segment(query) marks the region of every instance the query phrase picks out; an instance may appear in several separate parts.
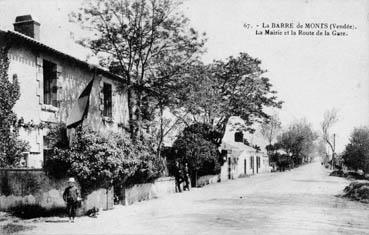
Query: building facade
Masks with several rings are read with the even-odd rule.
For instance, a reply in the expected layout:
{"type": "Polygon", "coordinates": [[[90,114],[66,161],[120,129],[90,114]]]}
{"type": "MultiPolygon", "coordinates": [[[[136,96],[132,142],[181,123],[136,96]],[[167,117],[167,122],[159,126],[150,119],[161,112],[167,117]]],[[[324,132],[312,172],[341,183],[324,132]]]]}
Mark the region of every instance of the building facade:
{"type": "Polygon", "coordinates": [[[89,99],[89,109],[83,124],[99,132],[116,132],[123,131],[128,124],[128,109],[127,94],[124,89],[123,79],[101,68],[89,64],[72,56],[52,48],[42,43],[39,36],[40,24],[29,15],[17,17],[14,26],[14,31],[0,31],[0,46],[8,48],[9,69],[8,74],[10,79],[17,78],[20,86],[20,98],[14,108],[20,123],[20,138],[29,142],[31,148],[29,152],[24,154],[26,167],[41,168],[44,161],[44,152],[49,149],[45,136],[48,130],[48,126],[59,123],[65,123],[70,115],[73,106],[88,83],[93,79],[93,84],[89,99]]]}
{"type": "Polygon", "coordinates": [[[255,141],[257,138],[251,135],[246,139],[244,133],[234,128],[232,122],[242,122],[242,120],[237,117],[232,117],[229,122],[227,126],[225,134],[223,138],[221,148],[226,154],[225,160],[223,165],[221,169],[221,173],[220,177],[222,181],[230,179],[234,179],[239,177],[257,174],[261,173],[270,172],[271,168],[269,165],[269,159],[265,149],[265,145],[263,143],[255,141]],[[249,146],[258,145],[262,149],[257,150],[249,146]],[[245,141],[247,139],[247,145],[245,141]]]}

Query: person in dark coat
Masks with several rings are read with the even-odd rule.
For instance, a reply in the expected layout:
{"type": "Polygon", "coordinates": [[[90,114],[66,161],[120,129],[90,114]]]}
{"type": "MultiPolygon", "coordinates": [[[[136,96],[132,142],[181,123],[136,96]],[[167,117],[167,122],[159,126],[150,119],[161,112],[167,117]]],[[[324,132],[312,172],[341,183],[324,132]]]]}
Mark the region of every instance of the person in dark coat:
{"type": "Polygon", "coordinates": [[[181,189],[181,184],[183,181],[182,171],[180,167],[180,165],[178,161],[175,161],[174,170],[175,184],[176,182],[176,190],[177,188],[178,192],[179,192],[183,191],[181,189]]]}
{"type": "Polygon", "coordinates": [[[183,189],[186,190],[190,191],[190,185],[189,178],[190,180],[188,165],[189,164],[185,163],[184,172],[183,170],[184,180],[184,184],[185,182],[183,189]]]}
{"type": "Polygon", "coordinates": [[[67,213],[69,218],[69,222],[75,223],[74,222],[75,216],[78,203],[80,200],[80,193],[78,189],[75,184],[75,179],[73,178],[69,178],[68,183],[69,186],[66,188],[63,194],[63,198],[67,205],[67,213]]]}

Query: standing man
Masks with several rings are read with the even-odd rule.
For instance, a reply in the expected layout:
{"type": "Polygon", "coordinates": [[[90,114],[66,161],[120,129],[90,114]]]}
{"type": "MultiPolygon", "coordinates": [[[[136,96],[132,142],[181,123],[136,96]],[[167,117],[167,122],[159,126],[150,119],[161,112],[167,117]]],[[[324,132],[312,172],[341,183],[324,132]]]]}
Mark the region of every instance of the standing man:
{"type": "Polygon", "coordinates": [[[69,222],[75,223],[74,222],[75,217],[76,213],[76,210],[78,202],[80,199],[80,194],[78,189],[75,185],[75,179],[73,178],[69,178],[68,183],[69,186],[66,188],[63,194],[63,198],[67,205],[67,213],[69,218],[69,222]]]}
{"type": "Polygon", "coordinates": [[[179,162],[176,159],[174,169],[174,174],[176,186],[177,191],[179,192],[183,191],[181,189],[181,184],[183,181],[182,170],[181,170],[179,162]]]}
{"type": "Polygon", "coordinates": [[[185,184],[183,188],[185,190],[191,191],[190,190],[190,182],[189,184],[190,179],[188,165],[189,164],[185,163],[184,172],[183,171],[184,175],[184,180],[185,184]]]}

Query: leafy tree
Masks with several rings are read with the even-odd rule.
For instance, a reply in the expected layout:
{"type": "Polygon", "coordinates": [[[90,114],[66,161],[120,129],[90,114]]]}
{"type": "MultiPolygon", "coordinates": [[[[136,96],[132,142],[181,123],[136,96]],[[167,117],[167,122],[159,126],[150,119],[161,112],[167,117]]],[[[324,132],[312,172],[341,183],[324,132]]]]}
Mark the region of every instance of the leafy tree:
{"type": "Polygon", "coordinates": [[[210,140],[214,140],[213,136],[214,132],[212,127],[206,124],[194,124],[184,129],[184,130],[174,143],[173,146],[172,157],[171,161],[172,165],[176,159],[183,167],[185,163],[188,163],[189,172],[191,176],[192,181],[195,185],[198,177],[205,175],[219,173],[220,168],[219,159],[219,153],[215,144],[210,140]]]}
{"type": "Polygon", "coordinates": [[[277,137],[278,145],[288,153],[292,155],[294,163],[298,165],[304,162],[310,157],[313,152],[314,148],[314,142],[317,138],[317,134],[312,130],[310,123],[303,119],[303,120],[291,124],[287,130],[277,137]]]}
{"type": "MultiPolygon", "coordinates": [[[[131,153],[131,157],[135,159],[138,163],[132,175],[126,174],[126,180],[120,181],[125,185],[131,185],[141,183],[146,183],[151,182],[156,179],[163,175],[167,169],[166,168],[164,159],[156,157],[155,152],[154,146],[152,141],[144,140],[137,141],[133,144],[133,150],[131,153]]],[[[118,146],[123,146],[128,142],[122,142],[122,140],[125,141],[123,138],[118,146]]],[[[123,166],[124,170],[128,167],[123,166]]]]}
{"type": "Polygon", "coordinates": [[[188,19],[178,11],[179,2],[172,0],[124,0],[120,1],[112,0],[90,0],[79,12],[71,14],[72,19],[80,24],[83,28],[91,31],[91,37],[80,40],[81,45],[89,48],[100,57],[100,63],[105,67],[109,67],[112,72],[121,76],[128,86],[128,98],[129,118],[131,138],[135,140],[141,135],[146,121],[151,121],[155,110],[163,110],[172,101],[171,91],[176,89],[176,82],[183,70],[196,59],[205,41],[198,32],[188,26],[188,19]]]}
{"type": "Polygon", "coordinates": [[[252,124],[270,118],[268,114],[264,112],[265,107],[281,107],[282,102],[278,101],[269,79],[262,75],[266,72],[261,69],[261,61],[252,57],[245,53],[241,53],[236,57],[229,57],[225,61],[219,60],[207,65],[199,63],[192,67],[185,77],[185,89],[181,90],[182,94],[180,99],[183,103],[183,109],[192,115],[195,122],[205,123],[214,126],[220,134],[215,140],[216,144],[220,145],[226,129],[230,117],[234,116],[238,116],[244,120],[244,123],[239,123],[236,129],[253,132],[252,124]]]}
{"type": "Polygon", "coordinates": [[[356,170],[360,169],[364,171],[364,173],[369,173],[369,127],[363,127],[361,128],[355,128],[351,135],[350,142],[346,147],[342,157],[345,165],[352,169],[356,170]]]}
{"type": "Polygon", "coordinates": [[[12,82],[9,81],[8,74],[9,63],[7,53],[8,55],[8,51],[4,48],[0,48],[0,167],[14,167],[18,166],[23,152],[27,152],[29,148],[28,143],[17,139],[19,134],[18,135],[17,119],[16,115],[12,110],[20,96],[18,80],[15,75],[12,82]]]}

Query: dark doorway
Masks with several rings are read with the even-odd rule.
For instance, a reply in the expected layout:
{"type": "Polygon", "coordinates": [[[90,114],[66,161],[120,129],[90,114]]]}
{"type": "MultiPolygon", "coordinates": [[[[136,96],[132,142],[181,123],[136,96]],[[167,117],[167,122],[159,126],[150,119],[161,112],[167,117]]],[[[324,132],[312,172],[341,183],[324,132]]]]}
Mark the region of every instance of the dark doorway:
{"type": "Polygon", "coordinates": [[[232,158],[228,157],[228,179],[231,179],[231,159],[232,158]]]}
{"type": "Polygon", "coordinates": [[[247,173],[247,167],[246,169],[247,165],[247,161],[248,160],[244,159],[244,172],[245,176],[247,173]]]}

